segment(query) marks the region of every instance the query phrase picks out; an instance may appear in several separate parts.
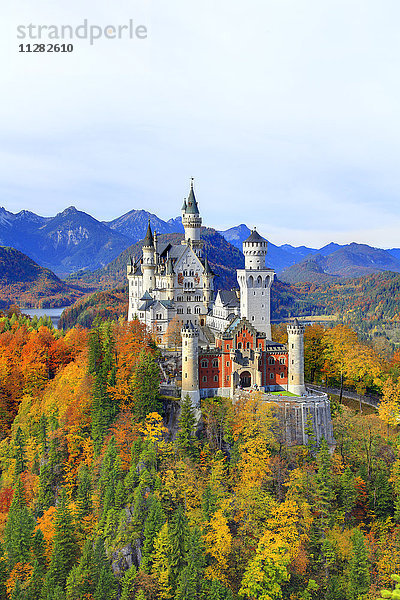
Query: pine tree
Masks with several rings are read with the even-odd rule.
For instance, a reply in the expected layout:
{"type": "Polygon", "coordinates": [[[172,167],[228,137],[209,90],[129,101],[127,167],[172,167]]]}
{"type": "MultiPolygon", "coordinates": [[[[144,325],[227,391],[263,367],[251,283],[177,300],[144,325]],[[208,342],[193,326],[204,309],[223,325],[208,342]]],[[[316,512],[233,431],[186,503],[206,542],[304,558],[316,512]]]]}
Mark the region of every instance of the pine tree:
{"type": "Polygon", "coordinates": [[[154,553],[152,559],[153,564],[152,569],[152,573],[158,581],[159,593],[160,600],[168,600],[172,598],[171,575],[170,562],[171,550],[170,535],[168,523],[167,521],[162,527],[154,542],[154,553]]]}
{"type": "Polygon", "coordinates": [[[187,520],[182,507],[180,506],[175,512],[169,530],[170,552],[169,562],[171,575],[171,580],[174,587],[175,587],[179,574],[187,564],[186,556],[187,552],[188,530],[187,520]]]}
{"type": "Polygon", "coordinates": [[[116,597],[118,590],[118,585],[108,561],[104,546],[104,542],[101,538],[97,538],[95,545],[94,552],[95,582],[96,581],[94,596],[94,600],[112,600],[116,597]]]}
{"type": "Polygon", "coordinates": [[[133,376],[130,383],[133,399],[133,404],[132,411],[139,420],[143,421],[149,413],[162,411],[162,405],[159,399],[159,386],[161,379],[160,369],[153,356],[148,353],[142,352],[140,358],[139,363],[133,376]]]}
{"type": "Polygon", "coordinates": [[[350,562],[350,567],[349,586],[352,598],[355,600],[360,596],[368,591],[370,584],[370,577],[368,565],[368,555],[364,537],[361,531],[357,529],[352,538],[353,550],[350,562]]]}
{"type": "Polygon", "coordinates": [[[349,466],[348,465],[341,477],[341,489],[342,503],[345,510],[345,520],[347,522],[356,503],[357,497],[357,492],[355,488],[355,478],[349,466]]]}
{"type": "Polygon", "coordinates": [[[5,545],[8,557],[8,563],[11,570],[17,562],[24,563],[30,562],[31,558],[30,548],[31,544],[31,537],[34,527],[34,520],[26,504],[24,488],[20,477],[17,482],[10,508],[4,533],[5,545]]]}
{"type": "Polygon", "coordinates": [[[95,578],[95,568],[93,554],[93,543],[92,539],[87,539],[84,545],[79,563],[72,568],[68,576],[66,584],[67,600],[80,600],[85,597],[85,595],[93,594],[95,578]]]}
{"type": "Polygon", "coordinates": [[[196,422],[193,409],[189,395],[186,395],[181,404],[181,412],[178,423],[179,430],[176,439],[177,448],[182,452],[190,456],[194,455],[196,450],[195,435],[195,426],[196,422]]]}
{"type": "Polygon", "coordinates": [[[29,582],[27,597],[31,600],[39,600],[43,584],[46,568],[45,541],[41,529],[37,529],[33,535],[32,544],[32,551],[34,559],[32,576],[29,582]]]}
{"type": "Polygon", "coordinates": [[[161,528],[165,522],[166,518],[159,499],[154,494],[151,498],[149,511],[144,528],[144,540],[142,552],[142,559],[141,568],[146,572],[150,572],[152,564],[152,558],[154,551],[154,541],[161,528]]]}
{"type": "Polygon", "coordinates": [[[48,593],[55,590],[58,585],[63,590],[65,586],[68,575],[72,568],[78,555],[78,547],[75,536],[73,523],[71,514],[68,507],[68,498],[65,488],[63,488],[61,494],[55,517],[55,531],[53,547],[49,569],[46,578],[45,586],[48,593]]]}
{"type": "Polygon", "coordinates": [[[24,436],[20,427],[18,427],[14,442],[15,446],[15,453],[14,455],[16,463],[15,464],[15,473],[16,477],[17,477],[26,470],[26,460],[25,443],[24,436]]]}
{"type": "Polygon", "coordinates": [[[121,582],[121,596],[120,600],[130,600],[133,596],[135,582],[137,571],[135,565],[133,565],[125,572],[121,582]]]}
{"type": "Polygon", "coordinates": [[[92,501],[92,486],[91,482],[89,468],[85,463],[80,469],[78,473],[78,485],[76,495],[76,501],[78,512],[78,518],[81,519],[89,515],[92,511],[93,506],[92,501]]]}
{"type": "Polygon", "coordinates": [[[188,564],[182,571],[179,576],[176,595],[176,600],[201,600],[203,593],[204,570],[205,564],[205,553],[200,530],[196,528],[191,532],[188,544],[187,555],[188,564]]]}

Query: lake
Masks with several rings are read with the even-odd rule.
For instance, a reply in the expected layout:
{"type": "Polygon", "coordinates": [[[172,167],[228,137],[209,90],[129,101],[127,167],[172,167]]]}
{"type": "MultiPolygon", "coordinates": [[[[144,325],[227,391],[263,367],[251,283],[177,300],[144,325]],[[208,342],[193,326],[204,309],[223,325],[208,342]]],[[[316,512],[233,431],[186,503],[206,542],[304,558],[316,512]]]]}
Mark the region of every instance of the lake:
{"type": "Polygon", "coordinates": [[[39,318],[45,315],[51,318],[54,327],[58,328],[58,323],[60,319],[62,312],[69,306],[63,306],[65,307],[53,308],[21,309],[21,312],[28,315],[32,317],[36,315],[38,319],[39,318]]]}

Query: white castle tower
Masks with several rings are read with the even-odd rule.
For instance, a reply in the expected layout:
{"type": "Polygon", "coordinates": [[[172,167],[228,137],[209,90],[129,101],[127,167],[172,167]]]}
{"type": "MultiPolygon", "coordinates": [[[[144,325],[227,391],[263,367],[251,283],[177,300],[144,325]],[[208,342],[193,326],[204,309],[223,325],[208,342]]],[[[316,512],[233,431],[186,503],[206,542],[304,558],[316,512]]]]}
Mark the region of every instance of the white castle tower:
{"type": "Polygon", "coordinates": [[[287,323],[288,341],[288,391],[298,395],[306,394],[306,389],[304,381],[304,325],[299,323],[296,318],[292,323],[287,323]]]}
{"type": "Polygon", "coordinates": [[[199,332],[190,321],[189,323],[184,325],[181,331],[182,337],[182,389],[181,396],[183,400],[188,394],[194,408],[198,408],[200,405],[200,397],[198,371],[198,350],[199,332]]]}
{"type": "Polygon", "coordinates": [[[154,240],[149,221],[146,235],[144,240],[143,247],[142,269],[143,277],[143,292],[149,292],[156,287],[155,282],[155,253],[154,240]]]}
{"type": "Polygon", "coordinates": [[[270,290],[275,274],[273,270],[265,266],[265,259],[267,252],[267,241],[254,229],[251,234],[243,243],[243,253],[245,257],[245,268],[237,271],[237,277],[240,288],[240,308],[241,318],[245,317],[258,331],[265,333],[268,340],[271,340],[270,307],[270,290]]]}
{"type": "Polygon", "coordinates": [[[185,231],[185,239],[181,244],[191,245],[195,253],[200,257],[202,256],[202,251],[203,243],[200,238],[202,221],[194,192],[194,181],[192,177],[189,195],[187,199],[185,199],[182,208],[182,221],[185,231]]]}

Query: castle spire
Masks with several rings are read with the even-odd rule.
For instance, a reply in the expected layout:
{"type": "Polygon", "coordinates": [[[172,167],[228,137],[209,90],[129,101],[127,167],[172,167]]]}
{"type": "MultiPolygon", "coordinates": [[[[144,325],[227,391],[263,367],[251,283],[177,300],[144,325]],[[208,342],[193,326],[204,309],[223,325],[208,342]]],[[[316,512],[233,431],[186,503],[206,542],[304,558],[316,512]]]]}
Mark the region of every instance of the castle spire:
{"type": "Polygon", "coordinates": [[[148,221],[148,226],[145,238],[144,237],[144,241],[143,246],[150,247],[154,247],[154,240],[150,225],[150,218],[148,221]]]}
{"type": "Polygon", "coordinates": [[[195,197],[194,190],[194,179],[192,176],[190,186],[190,191],[187,200],[186,214],[192,214],[199,215],[199,211],[197,201],[195,197]]]}

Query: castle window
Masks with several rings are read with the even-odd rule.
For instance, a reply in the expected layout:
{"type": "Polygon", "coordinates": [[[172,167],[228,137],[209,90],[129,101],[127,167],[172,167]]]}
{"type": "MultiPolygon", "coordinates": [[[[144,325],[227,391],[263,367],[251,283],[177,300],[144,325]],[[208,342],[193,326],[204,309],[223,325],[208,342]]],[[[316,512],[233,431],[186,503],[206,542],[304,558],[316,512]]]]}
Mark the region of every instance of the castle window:
{"type": "Polygon", "coordinates": [[[291,361],[292,365],[294,364],[294,360],[291,361]]]}
{"type": "Polygon", "coordinates": [[[292,346],[292,349],[294,349],[294,344],[290,345],[292,346]]]}
{"type": "Polygon", "coordinates": [[[283,379],[284,379],[285,375],[284,372],[281,372],[280,374],[280,378],[283,379]]]}
{"type": "Polygon", "coordinates": [[[187,307],[187,314],[191,314],[191,307],[187,307]]]}
{"type": "Polygon", "coordinates": [[[274,377],[274,373],[270,373],[270,379],[273,379],[274,377]]]}
{"type": "Polygon", "coordinates": [[[201,307],[200,306],[196,306],[194,310],[195,314],[200,314],[201,310],[201,307]]]}
{"type": "Polygon", "coordinates": [[[229,380],[229,376],[228,374],[226,379],[227,379],[228,382],[229,380]]]}
{"type": "Polygon", "coordinates": [[[202,360],[201,363],[201,367],[203,368],[207,368],[208,366],[208,361],[206,360],[202,360]]]}
{"type": "Polygon", "coordinates": [[[207,376],[203,376],[202,380],[204,381],[202,382],[207,382],[207,376]]]}
{"type": "Polygon", "coordinates": [[[177,299],[178,302],[182,302],[183,300],[183,296],[178,296],[177,299]]]}
{"type": "Polygon", "coordinates": [[[259,350],[262,350],[262,344],[259,344],[259,350]]]}
{"type": "Polygon", "coordinates": [[[269,360],[269,364],[271,365],[275,364],[275,359],[272,357],[270,357],[269,360]]]}
{"type": "Polygon", "coordinates": [[[187,378],[187,373],[185,373],[185,378],[187,378]]]}
{"type": "Polygon", "coordinates": [[[293,381],[294,377],[293,374],[291,378],[293,381]]]}
{"type": "Polygon", "coordinates": [[[190,276],[194,276],[194,272],[192,269],[190,272],[190,276]]]}
{"type": "Polygon", "coordinates": [[[247,342],[246,346],[248,350],[249,348],[250,350],[250,342],[247,342]]]}
{"type": "Polygon", "coordinates": [[[215,358],[212,362],[212,366],[214,367],[218,367],[218,360],[216,359],[215,358]]]}
{"type": "Polygon", "coordinates": [[[279,361],[280,363],[281,364],[285,364],[285,358],[283,357],[281,357],[279,361]]]}
{"type": "Polygon", "coordinates": [[[142,318],[144,317],[144,313],[142,311],[140,314],[141,319],[142,318]]]}
{"type": "Polygon", "coordinates": [[[214,375],[214,381],[217,382],[218,382],[218,375],[214,375]]]}
{"type": "Polygon", "coordinates": [[[183,307],[178,307],[177,310],[177,314],[183,314],[184,312],[183,307]]]}
{"type": "Polygon", "coordinates": [[[228,367],[230,366],[230,362],[228,360],[226,363],[227,368],[228,367]]]}
{"type": "Polygon", "coordinates": [[[187,362],[188,358],[186,356],[185,358],[185,362],[187,362]]]}
{"type": "Polygon", "coordinates": [[[184,277],[185,276],[187,276],[187,272],[185,269],[183,272],[184,277]]]}
{"type": "Polygon", "coordinates": [[[240,341],[237,346],[239,350],[240,349],[242,348],[242,344],[240,341]]]}

